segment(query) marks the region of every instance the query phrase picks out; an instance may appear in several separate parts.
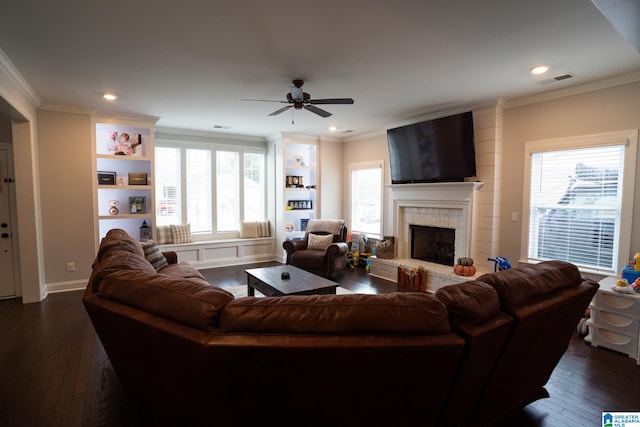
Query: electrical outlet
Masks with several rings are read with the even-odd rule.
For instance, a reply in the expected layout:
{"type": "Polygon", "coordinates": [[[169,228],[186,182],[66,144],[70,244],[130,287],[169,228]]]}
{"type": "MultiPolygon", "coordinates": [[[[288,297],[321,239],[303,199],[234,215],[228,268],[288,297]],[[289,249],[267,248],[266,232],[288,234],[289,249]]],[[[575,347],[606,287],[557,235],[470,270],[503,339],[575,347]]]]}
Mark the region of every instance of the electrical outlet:
{"type": "Polygon", "coordinates": [[[75,272],[75,263],[73,262],[67,262],[66,265],[66,271],[69,272],[75,272]]]}

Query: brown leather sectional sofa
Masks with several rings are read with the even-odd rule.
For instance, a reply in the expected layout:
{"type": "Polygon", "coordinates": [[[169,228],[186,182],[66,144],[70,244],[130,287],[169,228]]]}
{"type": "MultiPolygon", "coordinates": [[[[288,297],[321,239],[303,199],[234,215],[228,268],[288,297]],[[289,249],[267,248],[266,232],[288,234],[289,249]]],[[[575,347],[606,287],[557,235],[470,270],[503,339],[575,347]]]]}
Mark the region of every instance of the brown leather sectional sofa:
{"type": "Polygon", "coordinates": [[[122,230],[111,230],[102,241],[83,300],[88,313],[123,386],[150,425],[215,425],[228,426],[270,423],[280,425],[367,426],[374,425],[415,426],[485,426],[505,423],[532,401],[547,396],[544,386],[567,346],[572,332],[599,285],[581,278],[576,266],[556,260],[481,276],[479,280],[448,286],[433,294],[405,292],[382,295],[325,295],[235,299],[230,293],[207,283],[196,270],[167,253],[170,264],[157,271],[146,260],[139,244],[122,230]]]}

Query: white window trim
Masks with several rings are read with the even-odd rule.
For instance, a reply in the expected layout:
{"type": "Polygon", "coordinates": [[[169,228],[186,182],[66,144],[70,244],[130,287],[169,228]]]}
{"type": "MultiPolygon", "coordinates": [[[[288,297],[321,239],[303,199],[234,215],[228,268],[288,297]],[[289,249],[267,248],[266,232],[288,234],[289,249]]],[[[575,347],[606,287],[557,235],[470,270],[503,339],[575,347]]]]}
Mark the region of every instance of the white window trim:
{"type": "Polygon", "coordinates": [[[373,160],[373,161],[350,163],[349,166],[349,182],[348,186],[349,190],[349,199],[348,212],[349,224],[353,224],[352,211],[352,202],[353,198],[352,189],[352,172],[355,170],[381,168],[381,173],[380,192],[381,196],[380,217],[380,230],[379,234],[367,233],[367,237],[370,237],[378,239],[382,239],[383,233],[385,197],[384,186],[384,160],[373,160]]]}
{"type": "Polygon", "coordinates": [[[617,260],[617,271],[594,269],[581,269],[586,272],[616,276],[628,262],[628,258],[631,251],[631,235],[634,199],[638,135],[638,129],[627,130],[537,141],[529,141],[525,142],[524,165],[523,204],[522,213],[521,258],[528,262],[538,262],[528,258],[528,247],[530,216],[530,205],[531,163],[532,153],[613,145],[625,145],[624,164],[624,171],[622,183],[622,198],[619,239],[617,251],[614,255],[617,260]]]}

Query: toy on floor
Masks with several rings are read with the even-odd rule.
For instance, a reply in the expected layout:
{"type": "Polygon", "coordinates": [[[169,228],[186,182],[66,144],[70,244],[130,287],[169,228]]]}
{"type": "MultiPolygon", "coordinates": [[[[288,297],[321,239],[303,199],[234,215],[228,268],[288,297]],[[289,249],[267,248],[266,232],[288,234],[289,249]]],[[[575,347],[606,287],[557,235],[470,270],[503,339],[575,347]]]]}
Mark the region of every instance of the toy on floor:
{"type": "Polygon", "coordinates": [[[495,257],[497,258],[488,258],[489,261],[493,261],[495,263],[494,268],[494,272],[499,271],[506,270],[511,268],[511,264],[507,258],[500,256],[495,257]]]}

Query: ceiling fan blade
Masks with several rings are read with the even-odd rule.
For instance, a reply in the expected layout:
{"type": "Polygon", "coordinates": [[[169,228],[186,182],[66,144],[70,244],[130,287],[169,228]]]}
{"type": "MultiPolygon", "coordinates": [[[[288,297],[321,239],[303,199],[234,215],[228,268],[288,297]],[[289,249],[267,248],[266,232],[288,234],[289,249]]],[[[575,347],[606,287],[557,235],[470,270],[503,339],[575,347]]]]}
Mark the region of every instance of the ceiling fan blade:
{"type": "Polygon", "coordinates": [[[287,110],[293,106],[294,105],[288,105],[273,112],[268,115],[269,116],[274,116],[279,114],[287,110]]]}
{"type": "Polygon", "coordinates": [[[334,98],[332,99],[315,99],[309,100],[310,104],[353,104],[354,100],[351,98],[334,98]]]}
{"type": "Polygon", "coordinates": [[[240,99],[240,101],[247,101],[264,102],[269,102],[284,103],[288,103],[288,101],[269,100],[257,99],[240,99]]]}
{"type": "Polygon", "coordinates": [[[331,116],[332,114],[324,110],[319,108],[312,105],[305,105],[304,108],[308,110],[325,118],[331,116]]]}

